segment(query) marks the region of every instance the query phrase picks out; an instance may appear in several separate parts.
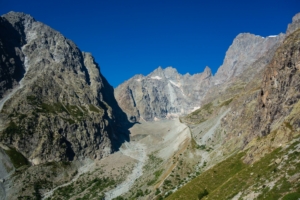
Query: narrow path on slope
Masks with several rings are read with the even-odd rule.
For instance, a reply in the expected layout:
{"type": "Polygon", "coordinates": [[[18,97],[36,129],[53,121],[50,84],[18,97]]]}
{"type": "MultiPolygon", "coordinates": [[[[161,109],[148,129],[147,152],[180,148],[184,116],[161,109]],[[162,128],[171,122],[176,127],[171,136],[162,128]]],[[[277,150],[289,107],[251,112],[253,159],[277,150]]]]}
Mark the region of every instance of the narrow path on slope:
{"type": "Polygon", "coordinates": [[[60,185],[56,187],[44,194],[43,193],[43,198],[42,198],[43,200],[48,198],[52,196],[54,192],[58,189],[69,185],[76,181],[81,175],[90,171],[92,171],[92,170],[94,166],[94,162],[87,164],[79,168],[78,171],[77,175],[70,181],[61,185],[60,185]]]}
{"type": "Polygon", "coordinates": [[[133,158],[137,160],[138,161],[135,166],[131,174],[127,176],[126,180],[120,184],[116,186],[117,187],[105,193],[105,200],[110,200],[119,196],[129,191],[132,186],[137,179],[143,174],[143,167],[145,164],[147,160],[146,147],[144,144],[132,142],[128,143],[126,142],[122,148],[120,149],[121,153],[125,155],[133,158]]]}

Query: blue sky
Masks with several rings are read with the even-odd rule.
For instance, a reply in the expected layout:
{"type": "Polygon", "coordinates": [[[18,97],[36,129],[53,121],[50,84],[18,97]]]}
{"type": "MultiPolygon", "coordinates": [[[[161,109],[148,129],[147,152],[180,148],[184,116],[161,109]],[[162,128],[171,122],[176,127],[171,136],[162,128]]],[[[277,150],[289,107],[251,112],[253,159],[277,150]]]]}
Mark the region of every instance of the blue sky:
{"type": "Polygon", "coordinates": [[[94,1],[88,0],[83,1],[73,0],[48,0],[42,1],[0,0],[0,11],[1,15],[13,10],[30,14],[37,20],[42,22],[57,30],[77,44],[81,50],[92,53],[96,61],[100,65],[101,71],[111,84],[115,87],[136,74],[148,74],[159,66],[165,67],[174,66],[180,73],[184,74],[188,72],[192,74],[202,72],[206,65],[210,67],[214,74],[222,63],[227,49],[238,33],[247,32],[262,36],[275,35],[285,31],[293,16],[300,11],[300,0],[274,0],[270,1],[258,0],[247,1],[183,0],[103,0],[94,1]]]}

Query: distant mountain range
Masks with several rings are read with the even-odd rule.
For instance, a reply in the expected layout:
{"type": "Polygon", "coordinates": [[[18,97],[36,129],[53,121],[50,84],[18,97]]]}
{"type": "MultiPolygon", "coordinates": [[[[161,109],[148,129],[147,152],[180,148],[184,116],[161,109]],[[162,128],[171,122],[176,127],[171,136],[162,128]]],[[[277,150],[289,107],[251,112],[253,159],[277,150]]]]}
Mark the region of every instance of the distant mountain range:
{"type": "MultiPolygon", "coordinates": [[[[187,114],[199,108],[206,95],[209,94],[210,90],[215,90],[215,85],[219,89],[236,78],[249,68],[259,59],[265,55],[270,50],[282,42],[286,35],[282,34],[265,38],[247,33],[237,35],[228,50],[223,64],[218,70],[215,76],[213,76],[209,67],[205,68],[204,72],[193,75],[188,74],[182,75],[178,73],[176,69],[169,67],[165,69],[159,68],[155,70],[147,76],[137,75],[126,81],[120,85],[115,89],[115,95],[119,105],[128,115],[129,119],[135,121],[144,120],[149,121],[163,119],[169,119],[187,114]]],[[[266,65],[272,59],[269,57],[264,64],[266,65]]]]}
{"type": "Polygon", "coordinates": [[[126,180],[135,186],[121,193],[126,199],[248,199],[263,198],[265,194],[272,199],[300,197],[299,167],[300,93],[300,13],[295,15],[285,34],[270,36],[265,38],[247,33],[238,34],[226,53],[223,63],[214,76],[208,66],[202,73],[181,75],[173,67],[157,68],[147,76],[137,75],[121,84],[114,90],[100,72],[100,68],[90,53],[83,52],[71,41],[55,30],[24,13],[10,12],[0,17],[0,199],[42,199],[43,195],[53,199],[97,199],[109,198],[103,193],[118,188],[117,183],[124,181],[133,170],[135,180],[126,180]],[[162,122],[179,117],[174,131],[162,122]],[[107,169],[95,161],[112,159],[111,168],[107,169]],[[156,121],[161,121],[156,130],[162,131],[162,135],[156,135],[151,132],[151,126],[155,126],[156,121]],[[114,177],[121,169],[125,171],[122,177],[114,177]],[[128,162],[131,166],[121,166],[120,160],[128,162]],[[143,134],[135,133],[136,129],[149,131],[143,134]],[[143,172],[149,175],[146,179],[142,177],[143,172]],[[123,154],[117,154],[122,146],[123,154]]]}

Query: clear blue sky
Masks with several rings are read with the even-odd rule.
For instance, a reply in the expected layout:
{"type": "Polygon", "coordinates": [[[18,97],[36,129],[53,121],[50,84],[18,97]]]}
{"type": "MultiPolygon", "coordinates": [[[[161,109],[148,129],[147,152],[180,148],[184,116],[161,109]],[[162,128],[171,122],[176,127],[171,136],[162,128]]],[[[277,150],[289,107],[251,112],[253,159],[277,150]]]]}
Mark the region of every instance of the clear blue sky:
{"type": "Polygon", "coordinates": [[[101,71],[111,84],[115,87],[136,74],[148,74],[159,66],[165,67],[174,66],[180,73],[184,74],[188,72],[192,74],[202,72],[206,65],[210,67],[214,74],[222,63],[226,52],[236,35],[242,32],[248,32],[263,36],[274,35],[286,31],[287,24],[291,22],[293,16],[300,11],[300,0],[259,0],[244,1],[232,0],[223,1],[207,0],[101,0],[96,1],[86,0],[48,0],[42,1],[32,0],[0,0],[0,11],[1,15],[13,10],[30,14],[37,20],[42,22],[59,31],[78,45],[81,50],[91,52],[100,66],[101,71]]]}

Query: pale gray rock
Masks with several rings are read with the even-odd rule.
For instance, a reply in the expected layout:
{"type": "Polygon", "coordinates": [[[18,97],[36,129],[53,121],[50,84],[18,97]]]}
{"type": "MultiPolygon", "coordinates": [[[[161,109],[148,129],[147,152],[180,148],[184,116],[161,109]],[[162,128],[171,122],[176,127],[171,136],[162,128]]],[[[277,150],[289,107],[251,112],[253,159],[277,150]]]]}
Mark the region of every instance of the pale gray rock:
{"type": "Polygon", "coordinates": [[[6,199],[6,195],[5,184],[6,180],[9,176],[9,173],[13,171],[14,169],[14,168],[9,158],[4,151],[0,147],[0,200],[2,200],[6,199]]]}
{"type": "Polygon", "coordinates": [[[203,73],[192,75],[188,74],[184,75],[179,74],[176,69],[169,67],[165,69],[159,68],[155,70],[147,76],[138,75],[125,82],[116,88],[115,93],[116,98],[120,106],[127,114],[130,120],[134,121],[142,119],[148,121],[160,119],[166,119],[181,116],[190,113],[198,108],[206,101],[211,100],[226,90],[229,85],[243,75],[244,72],[248,72],[246,76],[241,78],[247,82],[246,79],[250,80],[257,73],[270,62],[272,54],[285,37],[285,35],[281,34],[274,36],[270,36],[265,38],[247,33],[237,35],[228,50],[223,64],[219,69],[215,76],[212,76],[211,70],[207,67],[203,73]],[[255,63],[259,60],[259,63],[255,63]]]}
{"type": "Polygon", "coordinates": [[[127,114],[129,119],[133,121],[145,120],[148,121],[173,118],[190,112],[199,107],[202,99],[210,86],[212,74],[210,69],[207,67],[203,73],[192,75],[188,74],[184,75],[179,74],[175,68],[169,67],[165,69],[159,67],[147,76],[137,75],[120,85],[115,90],[115,96],[120,106],[127,114]]]}
{"type": "Polygon", "coordinates": [[[222,84],[239,75],[248,67],[258,59],[261,57],[270,49],[275,45],[282,41],[285,36],[284,34],[280,34],[275,36],[271,36],[264,38],[263,37],[247,33],[240,33],[234,40],[232,44],[227,51],[223,64],[220,67],[214,77],[214,84],[217,85],[222,84]]]}
{"type": "Polygon", "coordinates": [[[289,24],[286,32],[287,34],[288,35],[292,33],[298,29],[300,28],[300,13],[296,14],[292,19],[292,23],[289,24]]]}

